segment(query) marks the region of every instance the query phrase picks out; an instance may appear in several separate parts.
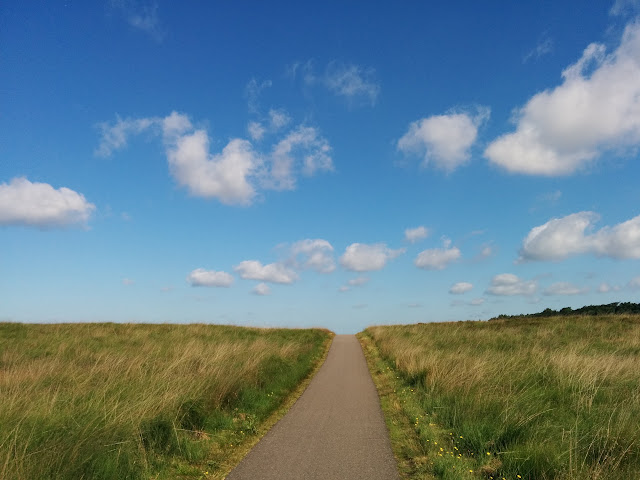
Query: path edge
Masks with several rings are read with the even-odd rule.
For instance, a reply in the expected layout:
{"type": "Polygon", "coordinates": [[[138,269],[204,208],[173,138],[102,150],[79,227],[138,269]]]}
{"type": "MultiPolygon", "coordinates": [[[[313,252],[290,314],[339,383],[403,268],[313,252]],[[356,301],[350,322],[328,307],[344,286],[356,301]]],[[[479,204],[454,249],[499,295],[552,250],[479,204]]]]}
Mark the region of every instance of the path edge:
{"type": "Polygon", "coordinates": [[[284,417],[306,390],[312,380],[323,365],[324,365],[335,336],[334,332],[329,331],[329,336],[325,341],[323,353],[318,359],[315,365],[309,373],[298,385],[283,402],[257,429],[257,433],[244,443],[229,456],[221,466],[219,473],[224,480],[229,474],[247,455],[251,450],[266,434],[278,421],[284,417]]]}

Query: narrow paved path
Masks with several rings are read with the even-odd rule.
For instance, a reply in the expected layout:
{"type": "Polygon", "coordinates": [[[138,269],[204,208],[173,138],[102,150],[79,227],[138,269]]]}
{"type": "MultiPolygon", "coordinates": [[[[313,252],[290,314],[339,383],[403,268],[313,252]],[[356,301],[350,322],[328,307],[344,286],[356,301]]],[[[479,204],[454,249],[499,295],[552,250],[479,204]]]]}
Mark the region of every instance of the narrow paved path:
{"type": "Polygon", "coordinates": [[[336,335],[326,360],[304,393],[285,416],[272,428],[229,475],[226,480],[339,480],[397,480],[398,475],[378,397],[359,343],[354,335],[336,335]]]}

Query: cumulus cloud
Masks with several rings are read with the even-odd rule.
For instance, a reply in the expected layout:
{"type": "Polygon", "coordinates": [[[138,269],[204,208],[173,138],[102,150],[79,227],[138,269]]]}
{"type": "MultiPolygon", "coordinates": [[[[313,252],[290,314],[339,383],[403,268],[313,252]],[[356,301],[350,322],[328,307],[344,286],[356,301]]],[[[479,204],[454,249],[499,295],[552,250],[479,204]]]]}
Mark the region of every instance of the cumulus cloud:
{"type": "Polygon", "coordinates": [[[371,68],[366,68],[352,64],[346,65],[335,62],[331,62],[327,67],[323,81],[327,88],[337,95],[345,97],[350,101],[361,101],[374,106],[380,91],[380,86],[375,80],[375,71],[371,68]]]}
{"type": "Polygon", "coordinates": [[[419,268],[427,270],[441,270],[447,267],[452,262],[458,260],[461,256],[460,250],[456,247],[451,247],[451,242],[445,239],[443,248],[428,249],[420,252],[414,261],[414,264],[419,268]]]}
{"type": "Polygon", "coordinates": [[[470,301],[469,304],[473,306],[479,306],[483,304],[484,304],[485,300],[484,298],[475,298],[470,301]]]}
{"type": "Polygon", "coordinates": [[[423,226],[418,226],[420,227],[406,229],[404,233],[405,235],[405,240],[411,243],[414,243],[427,237],[429,233],[428,229],[423,226]]]}
{"type": "Polygon", "coordinates": [[[505,273],[497,275],[492,278],[491,285],[487,290],[487,294],[502,296],[511,296],[520,295],[529,296],[534,294],[537,290],[537,281],[525,281],[512,274],[505,273]]]}
{"type": "Polygon", "coordinates": [[[634,290],[640,290],[640,276],[634,278],[629,282],[628,287],[634,290]]]}
{"type": "Polygon", "coordinates": [[[463,294],[473,289],[473,284],[466,282],[459,282],[457,283],[456,283],[450,288],[449,293],[452,294],[463,294]]]}
{"type": "Polygon", "coordinates": [[[122,280],[122,284],[126,286],[129,286],[134,284],[135,283],[134,280],[127,278],[123,278],[122,280]]]}
{"type": "Polygon", "coordinates": [[[293,270],[280,263],[273,263],[265,265],[258,261],[252,260],[243,261],[233,268],[239,274],[241,278],[281,284],[291,284],[299,278],[297,273],[293,270]]]}
{"type": "Polygon", "coordinates": [[[369,244],[353,243],[346,248],[345,252],[340,259],[340,263],[345,269],[358,272],[373,271],[380,270],[385,267],[386,263],[404,253],[405,249],[400,249],[394,250],[387,247],[385,243],[369,244]]]}
{"type": "Polygon", "coordinates": [[[209,153],[209,138],[205,130],[196,130],[195,132],[181,136],[176,141],[169,144],[167,150],[168,161],[171,173],[179,185],[186,187],[192,195],[207,198],[216,198],[223,203],[230,204],[249,205],[257,194],[251,180],[262,162],[261,158],[254,152],[250,142],[240,139],[232,139],[223,149],[221,153],[213,154],[209,153]]]}
{"type": "Polygon", "coordinates": [[[332,273],[335,269],[335,264],[333,254],[334,248],[328,241],[321,239],[304,239],[293,244],[290,249],[291,261],[296,268],[301,268],[314,270],[321,273],[332,273]]]}
{"type": "Polygon", "coordinates": [[[603,44],[592,43],[585,49],[581,58],[562,72],[563,83],[556,88],[536,94],[516,113],[516,130],[494,140],[485,151],[485,156],[493,163],[515,173],[551,176],[568,175],[588,165],[606,151],[617,152],[637,148],[640,141],[640,23],[633,23],[626,27],[620,44],[614,52],[607,55],[603,44]]]}
{"type": "Polygon", "coordinates": [[[252,290],[252,291],[255,295],[264,296],[269,295],[271,294],[271,290],[269,286],[265,283],[259,283],[259,284],[255,286],[252,290]]]}
{"type": "Polygon", "coordinates": [[[478,107],[476,114],[465,112],[452,113],[427,117],[411,123],[408,130],[397,143],[397,148],[405,154],[423,157],[423,165],[426,166],[430,163],[443,170],[451,172],[469,160],[471,147],[476,140],[479,127],[490,117],[490,109],[486,107],[478,107]]]}
{"type": "Polygon", "coordinates": [[[612,227],[605,227],[592,233],[594,224],[599,220],[599,215],[593,212],[586,211],[573,214],[557,219],[553,219],[542,225],[533,228],[524,240],[520,253],[520,261],[537,260],[561,260],[573,255],[590,253],[595,255],[622,259],[640,259],[640,215],[612,227]]]}
{"type": "Polygon", "coordinates": [[[543,294],[547,296],[561,295],[565,296],[570,295],[575,295],[588,292],[588,288],[580,288],[568,282],[558,282],[551,285],[544,290],[543,294]]]}
{"type": "Polygon", "coordinates": [[[192,286],[195,287],[199,286],[210,287],[230,287],[234,280],[233,276],[230,274],[222,271],[206,270],[202,268],[198,268],[189,273],[185,280],[192,286]]]}
{"type": "Polygon", "coordinates": [[[61,227],[77,224],[86,225],[96,206],[88,202],[83,195],[65,187],[56,189],[48,183],[31,182],[24,177],[16,177],[9,182],[0,184],[0,225],[18,225],[44,228],[61,227]]]}
{"type": "MultiPolygon", "coordinates": [[[[164,118],[154,117],[139,119],[122,119],[118,116],[114,124],[104,123],[100,125],[102,137],[95,154],[107,156],[126,145],[128,137],[148,130],[162,135],[170,172],[178,184],[184,187],[194,196],[217,199],[226,205],[251,205],[260,189],[290,190],[295,188],[297,178],[300,174],[310,176],[322,171],[333,170],[330,144],[315,127],[299,126],[291,131],[274,145],[270,153],[256,151],[250,141],[240,138],[232,138],[219,153],[210,153],[210,139],[206,130],[195,128],[187,115],[175,112],[164,118]]],[[[272,124],[280,128],[288,123],[288,117],[285,112],[272,110],[270,114],[272,124]]],[[[264,136],[264,127],[257,122],[249,123],[249,134],[256,141],[264,136]]]]}

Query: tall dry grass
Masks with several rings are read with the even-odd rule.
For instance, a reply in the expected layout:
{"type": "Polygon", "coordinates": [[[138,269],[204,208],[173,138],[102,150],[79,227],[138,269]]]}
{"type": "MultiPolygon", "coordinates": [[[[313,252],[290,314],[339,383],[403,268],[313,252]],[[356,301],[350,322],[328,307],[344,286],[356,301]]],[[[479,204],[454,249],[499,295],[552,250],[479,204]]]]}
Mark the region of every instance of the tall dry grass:
{"type": "Polygon", "coordinates": [[[451,448],[477,460],[475,475],[490,478],[518,478],[566,480],[640,479],[640,316],[609,316],[605,317],[554,317],[546,319],[525,319],[372,327],[365,331],[408,387],[414,389],[422,411],[430,420],[451,431],[451,448]]]}
{"type": "Polygon", "coordinates": [[[187,462],[205,461],[217,443],[236,442],[270,414],[310,370],[320,354],[328,333],[318,330],[264,330],[206,325],[63,324],[57,325],[0,324],[0,478],[20,480],[45,479],[139,479],[164,470],[176,459],[187,462]]]}

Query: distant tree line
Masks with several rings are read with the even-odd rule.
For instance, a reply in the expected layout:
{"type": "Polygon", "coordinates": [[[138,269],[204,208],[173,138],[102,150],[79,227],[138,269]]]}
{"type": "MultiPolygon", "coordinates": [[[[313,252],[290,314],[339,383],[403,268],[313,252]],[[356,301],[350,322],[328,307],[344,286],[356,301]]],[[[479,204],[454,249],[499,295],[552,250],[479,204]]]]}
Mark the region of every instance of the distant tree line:
{"type": "Polygon", "coordinates": [[[541,318],[555,316],[583,315],[590,316],[624,314],[640,314],[640,303],[624,302],[616,302],[608,304],[584,306],[575,310],[568,306],[558,310],[547,308],[541,312],[529,314],[513,315],[506,315],[502,314],[490,320],[498,319],[529,318],[541,318]]]}

